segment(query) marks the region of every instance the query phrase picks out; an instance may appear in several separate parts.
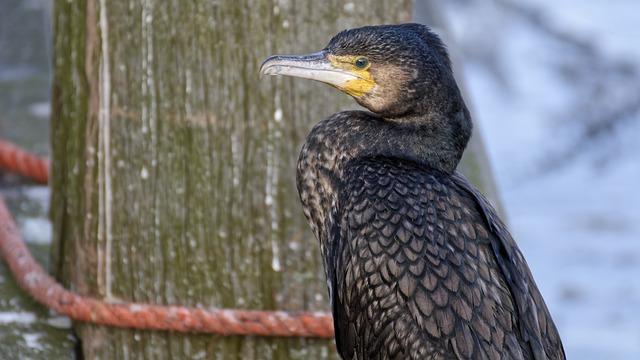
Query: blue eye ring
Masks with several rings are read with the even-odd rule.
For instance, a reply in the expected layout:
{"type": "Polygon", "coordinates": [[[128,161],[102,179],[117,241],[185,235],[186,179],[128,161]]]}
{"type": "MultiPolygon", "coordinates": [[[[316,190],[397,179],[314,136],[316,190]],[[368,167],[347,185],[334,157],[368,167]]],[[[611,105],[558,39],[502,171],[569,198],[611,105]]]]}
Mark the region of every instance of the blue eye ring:
{"type": "Polygon", "coordinates": [[[359,69],[365,69],[369,64],[369,60],[365,57],[359,57],[355,60],[354,65],[355,67],[359,69]]]}

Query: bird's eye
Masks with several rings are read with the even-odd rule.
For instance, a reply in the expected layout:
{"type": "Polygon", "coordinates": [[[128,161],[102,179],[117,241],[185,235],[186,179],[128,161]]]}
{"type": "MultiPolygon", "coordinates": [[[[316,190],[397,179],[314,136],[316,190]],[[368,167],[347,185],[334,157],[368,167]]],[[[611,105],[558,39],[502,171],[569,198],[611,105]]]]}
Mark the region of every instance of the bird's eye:
{"type": "Polygon", "coordinates": [[[357,58],[354,64],[357,68],[362,69],[366,68],[369,64],[369,60],[367,58],[363,57],[358,57],[360,58],[357,58]]]}

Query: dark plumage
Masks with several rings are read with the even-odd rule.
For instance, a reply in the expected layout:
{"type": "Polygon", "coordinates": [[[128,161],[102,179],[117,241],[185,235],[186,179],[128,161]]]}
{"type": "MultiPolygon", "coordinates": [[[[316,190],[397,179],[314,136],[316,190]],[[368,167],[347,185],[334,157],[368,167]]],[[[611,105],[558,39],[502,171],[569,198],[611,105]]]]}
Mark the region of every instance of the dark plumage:
{"type": "Polygon", "coordinates": [[[446,51],[439,39],[421,24],[363,27],[344,31],[335,36],[321,53],[299,60],[280,57],[268,59],[263,66],[263,73],[301,76],[328,82],[350,94],[372,112],[348,111],[335,114],[317,124],[310,133],[300,155],[297,175],[298,189],[305,213],[321,245],[332,304],[338,351],[344,359],[565,359],[560,338],[526,263],[515,242],[487,200],[455,170],[471,133],[471,119],[454,79],[446,51]],[[264,70],[286,62],[287,67],[304,66],[309,62],[337,73],[342,77],[302,73],[287,73],[288,69],[264,70]],[[352,56],[367,57],[367,70],[357,69],[357,63],[342,64],[352,56]],[[343,82],[344,73],[358,74],[343,82]],[[371,77],[371,82],[349,82],[371,77]]]}

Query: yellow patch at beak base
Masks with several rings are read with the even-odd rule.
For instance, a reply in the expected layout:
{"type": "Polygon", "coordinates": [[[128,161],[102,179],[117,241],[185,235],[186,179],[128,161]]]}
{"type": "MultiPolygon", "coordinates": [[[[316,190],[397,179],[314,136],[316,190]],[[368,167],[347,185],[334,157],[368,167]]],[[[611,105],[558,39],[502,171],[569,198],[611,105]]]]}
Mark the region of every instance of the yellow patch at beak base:
{"type": "Polygon", "coordinates": [[[374,88],[376,84],[369,70],[370,65],[363,69],[358,68],[354,65],[359,56],[349,55],[342,56],[328,55],[327,57],[330,62],[336,67],[346,71],[354,75],[357,79],[347,81],[338,88],[353,97],[361,97],[369,93],[374,88]]]}

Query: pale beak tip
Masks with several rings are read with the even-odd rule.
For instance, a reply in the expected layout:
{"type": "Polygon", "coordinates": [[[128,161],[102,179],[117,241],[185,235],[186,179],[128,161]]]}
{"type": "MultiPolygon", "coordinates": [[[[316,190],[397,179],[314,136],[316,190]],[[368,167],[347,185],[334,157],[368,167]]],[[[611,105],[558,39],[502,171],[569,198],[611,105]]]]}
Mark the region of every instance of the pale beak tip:
{"type": "Polygon", "coordinates": [[[277,75],[277,66],[273,66],[273,60],[277,59],[277,55],[274,55],[269,57],[263,61],[260,67],[259,73],[259,77],[262,79],[264,76],[273,75],[277,75]]]}
{"type": "Polygon", "coordinates": [[[274,68],[270,66],[264,66],[260,68],[259,74],[260,78],[271,75],[276,75],[276,72],[274,68]]]}

